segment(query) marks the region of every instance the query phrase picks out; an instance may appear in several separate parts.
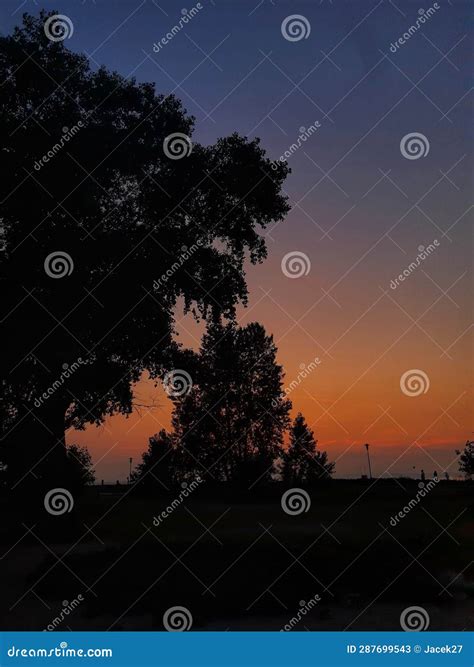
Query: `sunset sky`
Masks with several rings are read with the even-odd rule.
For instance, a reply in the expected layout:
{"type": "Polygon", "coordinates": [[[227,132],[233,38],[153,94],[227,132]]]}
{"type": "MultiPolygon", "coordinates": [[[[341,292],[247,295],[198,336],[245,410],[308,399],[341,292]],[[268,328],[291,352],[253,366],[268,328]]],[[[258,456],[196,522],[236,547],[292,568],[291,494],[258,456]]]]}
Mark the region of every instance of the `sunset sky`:
{"type": "MultiPolygon", "coordinates": [[[[248,266],[249,305],[239,309],[240,324],[258,320],[274,337],[289,386],[304,366],[319,356],[321,363],[290,393],[294,412],[303,411],[320,444],[336,462],[337,477],[367,473],[364,443],[371,443],[373,473],[389,475],[458,471],[454,449],[472,437],[472,219],[471,42],[466,33],[472,5],[466,0],[440,0],[438,10],[394,53],[389,49],[432,4],[399,0],[323,0],[286,2],[279,0],[202,0],[203,9],[156,54],[152,46],[179,22],[181,6],[169,0],[72,0],[65,2],[3,0],[0,12],[2,32],[9,32],[25,11],[37,14],[42,7],[69,15],[75,28],[67,47],[90,55],[94,68],[101,64],[142,81],[155,81],[157,92],[176,94],[196,120],[195,141],[208,144],[232,132],[259,138],[271,159],[277,159],[317,120],[321,125],[288,160],[292,170],[285,186],[292,208],[285,221],[266,231],[269,257],[262,265],[248,266]],[[282,36],[281,22],[292,13],[304,16],[311,27],[306,39],[291,42],[282,36]],[[400,376],[412,369],[424,372],[430,382],[425,394],[409,397],[400,390],[400,376]],[[402,137],[415,132],[425,135],[430,150],[420,159],[406,159],[399,148],[402,137]],[[287,278],[280,267],[284,256],[295,251],[304,253],[310,261],[309,273],[299,278],[287,278]],[[389,285],[416,258],[419,250],[437,240],[436,249],[394,290],[389,285]]],[[[68,441],[87,445],[94,457],[98,480],[125,480],[130,456],[137,464],[151,434],[169,425],[171,404],[164,392],[145,380],[136,389],[141,400],[158,404],[126,418],[109,418],[102,427],[68,433],[68,441]]],[[[202,329],[180,311],[176,312],[181,343],[197,348],[202,329]]]]}

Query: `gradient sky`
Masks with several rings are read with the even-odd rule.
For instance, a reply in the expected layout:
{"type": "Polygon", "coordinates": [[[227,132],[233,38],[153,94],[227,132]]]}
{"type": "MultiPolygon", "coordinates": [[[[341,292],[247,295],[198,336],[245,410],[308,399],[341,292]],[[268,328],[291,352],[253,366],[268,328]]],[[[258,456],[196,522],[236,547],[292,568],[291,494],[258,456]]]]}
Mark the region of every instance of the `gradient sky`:
{"type": "MultiPolygon", "coordinates": [[[[67,45],[90,56],[94,67],[101,64],[142,81],[154,81],[158,92],[174,92],[196,119],[195,140],[207,144],[234,131],[260,139],[272,159],[278,158],[316,120],[322,125],[289,160],[292,171],[285,186],[293,208],[284,222],[267,231],[269,259],[248,271],[249,306],[238,311],[241,324],[258,319],[274,336],[286,374],[285,386],[296,380],[302,366],[319,357],[322,363],[290,393],[295,411],[303,411],[321,445],[335,461],[339,477],[367,472],[364,443],[370,442],[375,474],[412,474],[421,469],[457,472],[454,450],[472,436],[472,217],[470,194],[472,183],[472,34],[472,3],[460,0],[439,0],[440,9],[394,54],[389,47],[434,3],[403,0],[315,0],[311,2],[202,0],[203,9],[156,55],[152,46],[180,20],[182,6],[168,0],[55,0],[1,0],[1,32],[9,32],[25,10],[36,15],[41,7],[69,15],[75,30],[67,45]],[[425,157],[411,161],[401,155],[400,140],[412,131],[426,135],[431,149],[425,157]],[[413,398],[402,394],[399,378],[409,369],[422,370],[429,378],[429,391],[413,398]],[[312,263],[308,275],[292,280],[281,271],[282,257],[293,251],[304,252],[312,263]],[[304,15],[312,27],[308,38],[293,42],[282,37],[281,22],[290,14],[304,15]],[[419,246],[427,246],[437,238],[440,247],[394,291],[389,285],[417,256],[419,246]]],[[[99,480],[125,479],[130,455],[136,464],[151,434],[169,425],[171,405],[165,394],[145,381],[136,388],[141,399],[158,403],[154,409],[109,419],[103,427],[68,433],[68,441],[87,445],[93,454],[99,480]]],[[[180,341],[196,348],[202,329],[178,311],[180,341]]]]}

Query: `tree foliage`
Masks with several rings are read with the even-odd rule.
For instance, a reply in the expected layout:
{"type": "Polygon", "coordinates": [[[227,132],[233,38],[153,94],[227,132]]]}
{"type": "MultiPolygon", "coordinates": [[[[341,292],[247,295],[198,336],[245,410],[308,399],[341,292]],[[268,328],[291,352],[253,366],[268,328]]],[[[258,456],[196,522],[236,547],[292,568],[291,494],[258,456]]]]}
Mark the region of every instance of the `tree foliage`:
{"type": "Polygon", "coordinates": [[[173,432],[169,435],[163,432],[150,441],[150,447],[137,471],[144,481],[147,470],[162,469],[169,463],[176,472],[171,482],[188,481],[199,476],[210,481],[229,481],[248,486],[256,482],[269,480],[273,474],[275,462],[281,457],[284,433],[289,424],[290,401],[282,396],[282,367],[276,362],[276,348],[272,338],[258,322],[240,328],[233,322],[225,324],[214,322],[209,325],[198,354],[189,354],[187,370],[193,381],[184,390],[171,394],[174,407],[172,418],[173,432]]]}
{"type": "Polygon", "coordinates": [[[71,489],[79,490],[85,486],[94,484],[95,480],[95,471],[93,465],[92,459],[87,447],[71,444],[66,447],[66,457],[67,461],[68,477],[67,481],[71,489]]]}
{"type": "Polygon", "coordinates": [[[258,323],[252,323],[244,327],[238,327],[232,322],[225,325],[216,322],[210,325],[203,339],[199,355],[198,371],[189,392],[174,399],[173,427],[182,447],[186,469],[193,468],[204,477],[208,475],[219,480],[234,480],[244,484],[271,477],[273,465],[280,453],[284,433],[289,421],[288,414],[292,403],[282,397],[282,367],[276,363],[276,350],[272,336],[267,335],[263,326],[258,323]]]}
{"type": "Polygon", "coordinates": [[[308,426],[303,415],[298,413],[292,425],[290,432],[290,440],[288,449],[285,451],[283,459],[283,480],[290,485],[294,485],[309,484],[317,480],[330,478],[335,468],[335,463],[328,462],[328,456],[326,452],[317,449],[317,440],[314,439],[314,433],[308,426]]]}
{"type": "Polygon", "coordinates": [[[467,478],[471,478],[474,474],[474,441],[470,441],[468,440],[465,445],[464,450],[456,450],[456,453],[459,457],[459,468],[460,472],[464,474],[467,478]]]}
{"type": "Polygon", "coordinates": [[[282,164],[274,171],[258,141],[232,134],[207,147],[193,141],[191,153],[179,160],[169,158],[163,148],[166,137],[177,132],[192,137],[195,122],[173,95],[159,95],[152,84],[129,79],[103,67],[92,71],[86,57],[68,50],[63,42],[52,42],[45,36],[44,23],[48,15],[42,12],[38,18],[27,15],[11,36],[0,37],[0,78],[3,82],[0,115],[1,222],[0,263],[4,335],[10,343],[0,365],[2,431],[11,447],[22,447],[32,430],[39,460],[50,467],[52,453],[64,448],[64,429],[101,423],[107,415],[131,413],[133,401],[132,385],[146,372],[157,380],[177,347],[173,342],[175,305],[180,298],[186,309],[209,321],[223,315],[231,318],[238,303],[248,300],[243,261],[261,262],[267,254],[262,229],[285,216],[289,208],[280,188],[289,170],[282,164]],[[65,366],[81,357],[86,361],[37,409],[33,404],[61,375],[65,366]],[[56,279],[45,270],[50,254],[59,252],[69,255],[68,275],[56,279]],[[190,247],[197,249],[182,264],[178,258],[190,247]],[[54,148],[54,155],[45,163],[41,158],[54,148]],[[61,139],[74,128],[74,135],[66,143],[61,139]]]}
{"type": "Polygon", "coordinates": [[[145,490],[156,490],[164,492],[168,492],[176,486],[179,475],[179,470],[176,449],[175,439],[163,429],[159,433],[149,438],[149,442],[148,449],[142,454],[142,462],[137,466],[132,474],[131,481],[134,485],[138,483],[141,488],[145,490]]]}

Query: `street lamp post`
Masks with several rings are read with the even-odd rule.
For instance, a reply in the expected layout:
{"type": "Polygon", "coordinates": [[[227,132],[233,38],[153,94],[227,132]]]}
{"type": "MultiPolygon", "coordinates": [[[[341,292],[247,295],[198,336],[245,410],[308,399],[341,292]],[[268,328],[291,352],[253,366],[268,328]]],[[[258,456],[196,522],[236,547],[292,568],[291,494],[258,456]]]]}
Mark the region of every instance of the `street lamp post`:
{"type": "Polygon", "coordinates": [[[368,464],[369,468],[369,478],[372,479],[372,475],[370,458],[369,449],[369,444],[367,443],[364,445],[367,451],[368,464]]]}

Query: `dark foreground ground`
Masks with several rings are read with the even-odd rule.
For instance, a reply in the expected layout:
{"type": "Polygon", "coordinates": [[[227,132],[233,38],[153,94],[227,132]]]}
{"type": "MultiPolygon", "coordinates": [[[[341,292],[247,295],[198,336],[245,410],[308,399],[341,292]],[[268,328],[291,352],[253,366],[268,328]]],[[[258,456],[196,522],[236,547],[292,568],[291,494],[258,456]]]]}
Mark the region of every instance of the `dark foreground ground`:
{"type": "Polygon", "coordinates": [[[474,630],[474,485],[460,482],[441,482],[394,526],[389,522],[419,492],[417,481],[403,480],[356,481],[336,480],[308,490],[312,502],[308,512],[293,516],[284,513],[280,501],[284,489],[279,487],[249,496],[202,485],[155,527],[152,520],[179,494],[145,499],[123,488],[91,488],[77,503],[66,524],[63,517],[51,517],[46,532],[41,525],[27,526],[18,531],[18,518],[9,498],[0,499],[2,518],[0,530],[0,628],[5,629],[40,629],[54,626],[59,630],[162,630],[165,610],[179,605],[191,613],[194,630],[279,630],[295,619],[294,630],[399,630],[402,610],[415,605],[426,609],[432,630],[474,630]],[[307,604],[318,595],[320,602],[307,604]]]}

